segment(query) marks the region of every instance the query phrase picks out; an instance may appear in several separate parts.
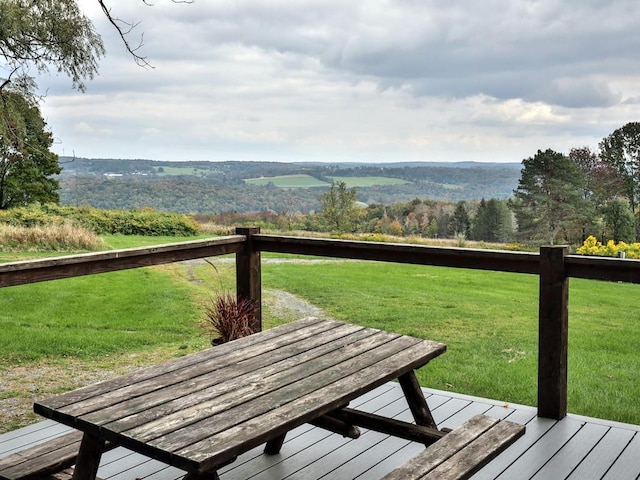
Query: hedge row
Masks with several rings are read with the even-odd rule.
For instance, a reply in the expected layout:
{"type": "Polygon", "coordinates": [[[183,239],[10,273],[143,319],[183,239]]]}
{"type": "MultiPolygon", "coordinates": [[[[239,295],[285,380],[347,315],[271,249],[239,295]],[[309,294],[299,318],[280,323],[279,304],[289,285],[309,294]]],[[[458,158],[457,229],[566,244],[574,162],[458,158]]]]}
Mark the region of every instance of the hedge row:
{"type": "Polygon", "coordinates": [[[187,236],[196,235],[200,229],[197,223],[189,215],[154,211],[149,209],[115,210],[104,210],[87,207],[62,206],[53,204],[40,205],[35,204],[29,206],[0,211],[0,222],[14,226],[29,227],[48,225],[60,225],[70,221],[75,225],[86,228],[98,234],[114,234],[156,236],[187,236]]]}

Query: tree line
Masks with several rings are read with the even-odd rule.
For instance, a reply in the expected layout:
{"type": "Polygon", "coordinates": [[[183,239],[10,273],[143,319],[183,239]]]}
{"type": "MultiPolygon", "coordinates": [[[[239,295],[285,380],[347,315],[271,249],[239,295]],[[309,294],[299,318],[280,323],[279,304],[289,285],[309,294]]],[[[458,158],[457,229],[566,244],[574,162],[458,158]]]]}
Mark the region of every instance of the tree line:
{"type": "Polygon", "coordinates": [[[389,204],[376,204],[364,205],[357,202],[357,188],[348,189],[344,182],[333,183],[328,191],[321,195],[321,209],[317,214],[307,216],[303,227],[310,230],[344,233],[374,233],[399,236],[413,236],[431,238],[452,238],[456,237],[460,240],[468,239],[500,243],[512,241],[514,237],[513,215],[508,206],[508,200],[492,198],[487,200],[454,202],[438,200],[415,198],[407,202],[397,202],[389,204]]]}
{"type": "Polygon", "coordinates": [[[364,209],[357,208],[355,190],[348,192],[345,184],[332,185],[329,191],[321,196],[322,206],[317,227],[332,231],[375,232],[400,235],[418,235],[430,237],[461,237],[492,242],[507,242],[513,240],[530,244],[580,244],[590,235],[603,241],[636,242],[640,237],[640,122],[630,122],[603,138],[596,153],[587,147],[573,148],[567,155],[547,148],[523,160],[520,179],[511,199],[505,201],[493,198],[476,202],[461,201],[455,204],[416,199],[405,204],[371,205],[364,209]]]}
{"type": "Polygon", "coordinates": [[[571,149],[568,155],[548,149],[544,151],[540,150],[533,156],[524,160],[520,181],[509,204],[517,221],[519,238],[538,243],[580,243],[590,235],[602,240],[632,242],[640,238],[638,211],[640,203],[640,122],[630,122],[601,140],[597,153],[586,147],[571,149]]]}

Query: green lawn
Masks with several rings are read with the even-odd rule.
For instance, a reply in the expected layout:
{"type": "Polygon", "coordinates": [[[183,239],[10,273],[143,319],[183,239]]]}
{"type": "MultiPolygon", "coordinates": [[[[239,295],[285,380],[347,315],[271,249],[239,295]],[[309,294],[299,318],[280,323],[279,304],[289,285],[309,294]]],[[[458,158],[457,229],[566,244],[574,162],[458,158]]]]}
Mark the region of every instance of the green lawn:
{"type": "Polygon", "coordinates": [[[193,236],[184,237],[170,236],[154,236],[156,237],[139,235],[119,235],[103,235],[102,237],[105,243],[107,249],[123,249],[150,246],[173,243],[193,241],[203,239],[211,238],[214,236],[210,234],[204,234],[193,236]]]}
{"type": "Polygon", "coordinates": [[[196,310],[192,304],[190,290],[182,285],[177,285],[172,275],[150,268],[144,268],[0,289],[0,345],[0,363],[4,365],[37,360],[48,357],[75,357],[91,359],[97,356],[172,345],[191,345],[199,333],[196,326],[196,310]]]}
{"type": "MultiPolygon", "coordinates": [[[[294,293],[325,309],[329,315],[351,322],[445,342],[449,351],[418,373],[422,384],[436,388],[529,405],[536,405],[537,361],[537,301],[538,281],[536,276],[445,268],[360,262],[328,264],[268,264],[263,269],[263,288],[278,288],[294,293]]],[[[570,301],[569,410],[575,413],[640,424],[640,409],[636,406],[639,395],[640,348],[640,286],[635,285],[579,280],[570,280],[570,301]]]]}
{"type": "MultiPolygon", "coordinates": [[[[264,263],[262,288],[287,290],[323,308],[330,316],[359,324],[442,341],[448,345],[448,352],[418,373],[423,385],[515,403],[536,405],[538,284],[537,276],[447,268],[378,263],[337,261],[325,263],[264,263]]],[[[172,353],[207,347],[208,339],[200,329],[203,303],[219,289],[234,289],[234,263],[224,263],[215,269],[208,265],[175,265],[131,270],[0,289],[0,371],[44,361],[78,359],[90,363],[108,356],[170,348],[172,353]]],[[[640,286],[571,279],[570,288],[569,410],[575,413],[639,424],[640,368],[640,286]]],[[[114,249],[167,242],[168,238],[106,237],[105,242],[114,249]]],[[[277,318],[264,318],[265,326],[279,323],[277,318]]]]}

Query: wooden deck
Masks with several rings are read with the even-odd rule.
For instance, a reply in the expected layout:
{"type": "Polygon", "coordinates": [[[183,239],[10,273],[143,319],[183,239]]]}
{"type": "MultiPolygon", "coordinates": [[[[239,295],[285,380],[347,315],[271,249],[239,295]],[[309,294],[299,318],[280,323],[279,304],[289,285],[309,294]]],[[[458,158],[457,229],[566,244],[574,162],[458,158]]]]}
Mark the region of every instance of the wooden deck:
{"type": "MultiPolygon", "coordinates": [[[[504,404],[500,402],[452,393],[425,389],[425,394],[440,427],[456,427],[478,412],[527,424],[526,434],[472,478],[476,479],[595,480],[638,480],[640,476],[640,426],[630,425],[573,415],[557,421],[536,417],[536,410],[531,407],[504,404]]],[[[260,447],[238,458],[236,462],[220,470],[221,480],[261,479],[265,480],[294,479],[378,479],[422,450],[424,446],[369,431],[356,440],[347,439],[310,426],[302,426],[289,433],[280,455],[265,456],[260,447]]],[[[184,472],[119,447],[104,454],[98,474],[104,480],[179,480],[184,472]]],[[[354,402],[360,409],[408,420],[412,419],[398,383],[388,383],[354,402]]],[[[0,458],[27,446],[66,432],[68,428],[49,420],[0,435],[0,458]]]]}

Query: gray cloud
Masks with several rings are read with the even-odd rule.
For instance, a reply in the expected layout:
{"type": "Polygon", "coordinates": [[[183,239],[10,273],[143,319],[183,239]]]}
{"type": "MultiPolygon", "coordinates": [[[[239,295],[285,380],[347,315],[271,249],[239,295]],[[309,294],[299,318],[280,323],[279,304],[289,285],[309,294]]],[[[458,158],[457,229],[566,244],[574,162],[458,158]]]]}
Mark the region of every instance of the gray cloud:
{"type": "MultiPolygon", "coordinates": [[[[204,45],[236,44],[316,59],[325,67],[337,73],[371,79],[383,86],[410,86],[416,94],[454,96],[487,94],[500,98],[521,98],[572,107],[607,106],[621,98],[608,87],[606,76],[631,70],[638,74],[640,38],[637,34],[640,18],[637,4],[631,1],[609,2],[555,1],[521,2],[496,0],[487,2],[397,2],[392,4],[375,1],[342,2],[225,2],[206,8],[208,15],[196,15],[194,10],[181,9],[182,18],[204,45]],[[565,86],[575,83],[583,93],[579,96],[565,86]]],[[[209,49],[198,49],[201,58],[209,49]]]]}
{"type": "Polygon", "coordinates": [[[633,118],[640,93],[640,9],[635,0],[600,1],[592,0],[501,0],[444,2],[433,0],[244,0],[197,1],[189,6],[163,0],[148,8],[138,1],[113,3],[113,12],[123,19],[142,22],[129,38],[136,45],[136,33],[145,33],[143,51],[155,68],[147,71],[135,66],[92,0],[80,0],[91,11],[109,49],[98,76],[84,96],[72,91],[64,78],[42,78],[50,93],[43,107],[54,133],[62,140],[59,148],[86,151],[85,156],[107,156],[115,150],[121,156],[222,159],[269,159],[332,158],[413,160],[521,160],[542,147],[566,150],[572,146],[596,145],[599,139],[633,118]]]}

